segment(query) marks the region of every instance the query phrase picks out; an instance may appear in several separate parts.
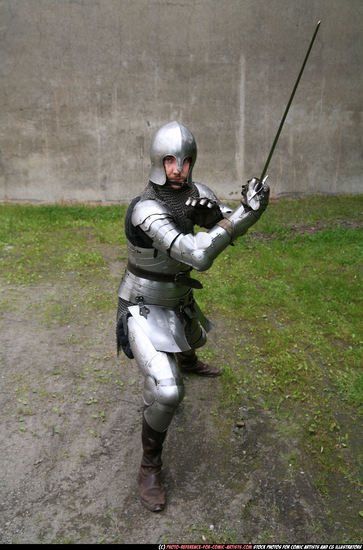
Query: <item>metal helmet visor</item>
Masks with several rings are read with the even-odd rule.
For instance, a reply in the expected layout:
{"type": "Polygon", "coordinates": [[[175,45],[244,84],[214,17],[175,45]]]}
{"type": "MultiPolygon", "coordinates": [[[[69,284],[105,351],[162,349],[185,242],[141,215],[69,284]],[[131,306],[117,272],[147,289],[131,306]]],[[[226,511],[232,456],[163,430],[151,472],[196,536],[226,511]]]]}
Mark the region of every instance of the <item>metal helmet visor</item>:
{"type": "Polygon", "coordinates": [[[186,182],[191,184],[192,180],[192,171],[197,155],[197,149],[194,137],[188,128],[176,121],[173,121],[159,128],[153,137],[150,151],[151,165],[151,169],[149,177],[150,181],[158,185],[164,185],[166,182],[166,176],[164,166],[164,158],[168,156],[173,156],[177,161],[178,169],[182,170],[184,159],[190,158],[190,167],[186,182]]]}

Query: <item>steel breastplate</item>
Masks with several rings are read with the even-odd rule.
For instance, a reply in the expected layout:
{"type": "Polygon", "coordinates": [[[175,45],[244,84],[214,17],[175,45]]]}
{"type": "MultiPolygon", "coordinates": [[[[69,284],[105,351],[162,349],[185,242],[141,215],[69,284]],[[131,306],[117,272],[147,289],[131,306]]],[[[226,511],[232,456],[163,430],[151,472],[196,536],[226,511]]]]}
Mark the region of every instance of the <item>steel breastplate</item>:
{"type": "Polygon", "coordinates": [[[138,247],[129,242],[128,243],[128,256],[130,263],[138,266],[142,269],[154,273],[171,274],[175,274],[181,271],[189,271],[190,267],[172,258],[163,252],[152,248],[144,248],[138,247]]]}

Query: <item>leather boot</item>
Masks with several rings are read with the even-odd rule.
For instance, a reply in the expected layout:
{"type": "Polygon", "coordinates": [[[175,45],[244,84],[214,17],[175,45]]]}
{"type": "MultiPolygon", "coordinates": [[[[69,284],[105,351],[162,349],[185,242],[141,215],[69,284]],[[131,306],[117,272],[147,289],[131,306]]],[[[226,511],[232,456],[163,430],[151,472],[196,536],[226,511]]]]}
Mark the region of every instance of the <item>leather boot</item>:
{"type": "Polygon", "coordinates": [[[194,350],[190,350],[192,351],[177,353],[176,358],[178,365],[182,372],[187,373],[185,374],[192,373],[201,376],[215,377],[221,375],[222,371],[199,360],[194,350]]]}
{"type": "Polygon", "coordinates": [[[143,416],[142,433],[143,456],[138,476],[138,481],[140,498],[143,505],[149,510],[155,512],[163,510],[165,503],[165,492],[160,479],[162,462],[161,457],[163,443],[166,436],[166,431],[161,433],[153,430],[148,424],[143,416]]]}

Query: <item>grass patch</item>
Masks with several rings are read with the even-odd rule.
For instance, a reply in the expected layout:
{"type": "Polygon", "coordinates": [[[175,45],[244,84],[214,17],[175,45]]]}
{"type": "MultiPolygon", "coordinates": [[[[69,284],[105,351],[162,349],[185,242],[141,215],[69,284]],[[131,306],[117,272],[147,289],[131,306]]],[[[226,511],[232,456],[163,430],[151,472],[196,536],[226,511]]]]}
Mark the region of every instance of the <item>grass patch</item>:
{"type": "Polygon", "coordinates": [[[62,277],[71,272],[87,285],[90,279],[108,277],[108,261],[125,259],[126,241],[123,232],[123,222],[126,206],[116,206],[103,208],[76,206],[25,206],[6,204],[0,206],[0,276],[10,283],[27,284],[62,277]],[[109,257],[110,245],[114,246],[113,255],[109,257]]]}
{"type": "Polygon", "coordinates": [[[362,266],[361,262],[363,197],[332,197],[281,201],[271,204],[265,214],[249,233],[217,258],[211,270],[199,277],[203,281],[204,289],[197,298],[203,310],[211,317],[221,314],[225,328],[225,344],[230,353],[220,354],[225,362],[223,381],[225,391],[222,400],[223,405],[238,404],[251,397],[282,418],[288,418],[316,463],[329,473],[338,472],[356,484],[360,484],[359,469],[361,450],[357,444],[357,427],[361,421],[363,400],[362,351],[362,266]]]}

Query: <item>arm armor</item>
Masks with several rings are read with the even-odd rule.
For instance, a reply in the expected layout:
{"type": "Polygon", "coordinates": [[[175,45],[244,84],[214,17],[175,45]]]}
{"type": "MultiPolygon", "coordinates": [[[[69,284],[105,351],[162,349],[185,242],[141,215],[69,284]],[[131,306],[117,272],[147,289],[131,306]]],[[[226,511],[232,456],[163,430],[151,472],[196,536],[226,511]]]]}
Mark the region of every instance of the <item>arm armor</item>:
{"type": "Polygon", "coordinates": [[[151,239],[155,248],[169,254],[174,259],[192,267],[199,271],[205,271],[211,266],[214,260],[233,240],[242,235],[256,222],[263,211],[254,211],[248,207],[241,205],[207,232],[199,232],[195,234],[183,234],[176,225],[170,212],[161,204],[153,200],[146,200],[137,203],[132,214],[132,222],[135,226],[139,226],[151,239]]]}
{"type": "Polygon", "coordinates": [[[169,253],[171,257],[190,266],[199,271],[205,271],[211,266],[214,260],[233,240],[247,232],[249,228],[256,222],[262,213],[251,210],[247,207],[241,205],[236,209],[230,215],[219,222],[211,229],[207,232],[200,232],[195,235],[189,234],[188,235],[180,234],[173,243],[169,253]]]}
{"type": "Polygon", "coordinates": [[[151,238],[153,247],[167,253],[175,239],[182,233],[177,227],[173,219],[172,214],[168,211],[166,207],[152,199],[143,201],[139,201],[135,206],[133,210],[131,220],[133,225],[140,228],[147,236],[151,238]]]}

